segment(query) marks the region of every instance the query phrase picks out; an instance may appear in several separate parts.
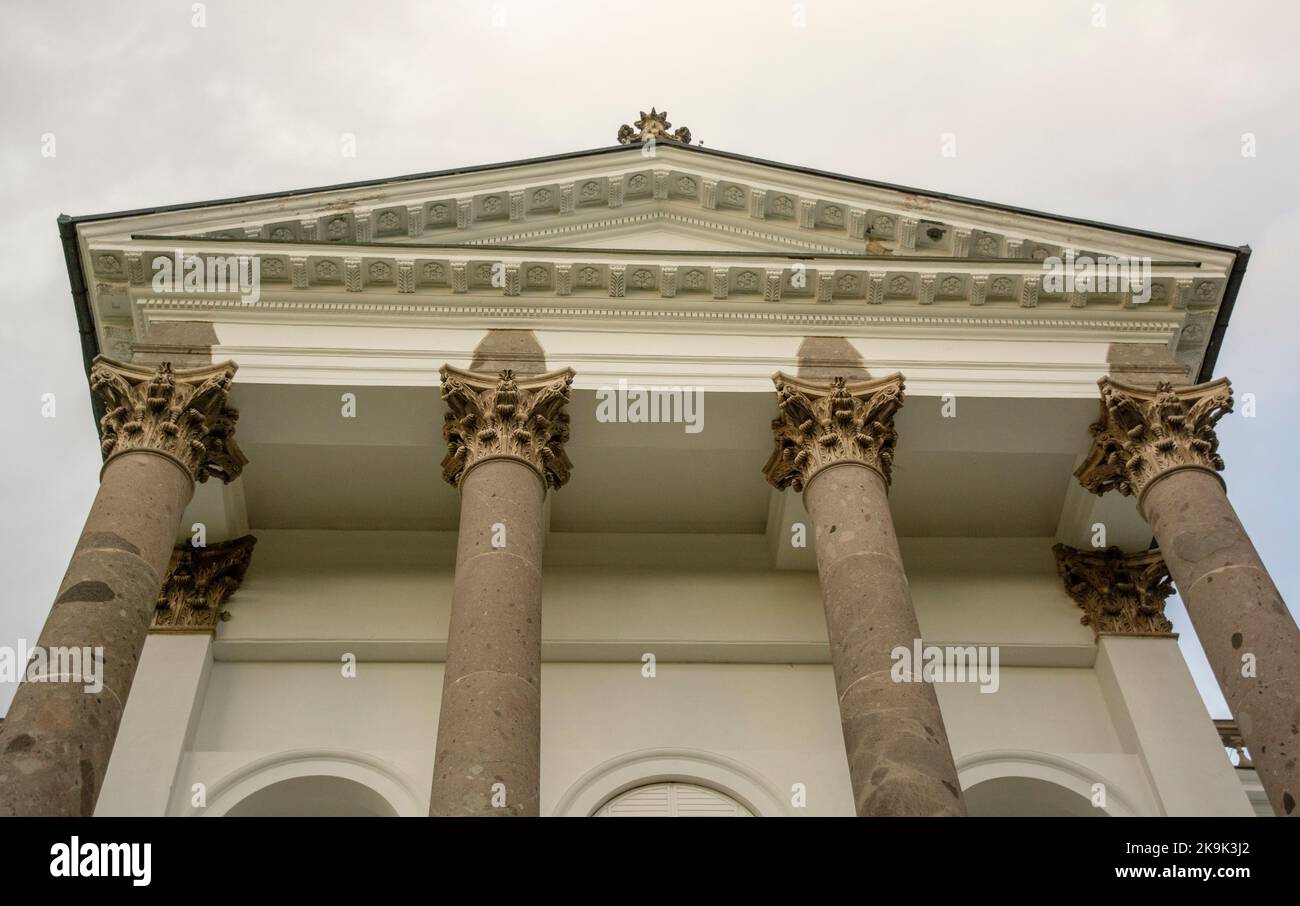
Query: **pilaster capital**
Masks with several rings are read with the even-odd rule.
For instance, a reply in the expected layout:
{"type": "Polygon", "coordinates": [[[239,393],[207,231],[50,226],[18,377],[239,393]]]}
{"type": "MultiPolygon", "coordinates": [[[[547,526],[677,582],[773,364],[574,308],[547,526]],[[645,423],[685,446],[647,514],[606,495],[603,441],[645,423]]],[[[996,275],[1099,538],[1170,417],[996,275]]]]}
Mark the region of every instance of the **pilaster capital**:
{"type": "Polygon", "coordinates": [[[903,403],[904,380],[900,374],[862,382],[849,382],[838,376],[829,383],[802,381],[779,372],[772,378],[776,386],[779,415],[773,422],[774,450],[763,470],[768,481],[778,489],[789,487],[801,492],[816,473],[827,466],[844,462],[858,463],[877,471],[888,485],[891,478],[892,459],[897,437],[893,422],[894,415],[903,403]]]}
{"type": "Polygon", "coordinates": [[[1165,599],[1175,591],[1165,562],[1157,549],[1126,556],[1117,546],[1099,550],[1081,550],[1057,543],[1053,548],[1059,572],[1069,595],[1084,612],[1080,622],[1093,629],[1096,637],[1104,633],[1134,636],[1166,636],[1172,634],[1172,625],[1164,616],[1165,599]]]}
{"type": "Polygon", "coordinates": [[[518,378],[510,368],[493,375],[444,366],[440,371],[443,399],[448,406],[443,431],[449,450],[442,462],[444,480],[457,487],[468,470],[485,459],[504,458],[519,460],[533,466],[548,488],[558,489],[567,482],[572,467],[563,446],[569,437],[569,417],[564,408],[569,401],[574,370],[566,369],[518,378]]]}
{"type": "Polygon", "coordinates": [[[174,548],[149,629],[153,632],[215,633],[218,622],[229,619],[229,614],[221,608],[229,597],[240,585],[249,565],[256,538],[250,535],[197,548],[187,544],[178,545],[174,548]]]}
{"type": "Polygon", "coordinates": [[[100,419],[101,449],[106,460],[133,451],[152,451],[172,459],[200,483],[213,475],[228,483],[239,475],[247,461],[233,438],[239,411],[229,405],[229,394],[237,367],[233,362],[198,368],[174,370],[167,361],[156,367],[127,364],[100,355],[93,361],[90,376],[91,390],[105,402],[106,414],[100,419]]]}
{"type": "Polygon", "coordinates": [[[1101,415],[1089,428],[1094,440],[1087,459],[1074,474],[1086,489],[1100,495],[1113,488],[1126,496],[1135,495],[1140,499],[1153,480],[1166,473],[1181,468],[1198,468],[1216,473],[1225,467],[1218,453],[1217,421],[1232,410],[1233,401],[1230,382],[1225,378],[1192,386],[1178,387],[1162,381],[1153,388],[1134,387],[1103,378],[1098,382],[1101,389],[1101,415]]]}

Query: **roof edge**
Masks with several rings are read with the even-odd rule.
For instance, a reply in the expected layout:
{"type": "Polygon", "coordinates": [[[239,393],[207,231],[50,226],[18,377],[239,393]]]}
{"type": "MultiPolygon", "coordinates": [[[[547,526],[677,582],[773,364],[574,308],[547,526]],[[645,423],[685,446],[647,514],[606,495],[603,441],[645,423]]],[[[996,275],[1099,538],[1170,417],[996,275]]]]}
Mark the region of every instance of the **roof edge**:
{"type": "MultiPolygon", "coordinates": [[[[1243,247],[1048,212],[948,193],[895,184],[694,145],[663,141],[664,146],[723,159],[754,164],[788,172],[841,181],[856,185],[916,195],[929,198],[1122,233],[1145,238],[1193,245],[1223,251],[1237,253],[1243,247]]],[[[640,147],[645,143],[635,142],[550,155],[360,181],[119,211],[67,217],[72,225],[134,216],[190,210],[319,193],[372,187],[536,164],[617,153],[640,147]]]]}
{"type": "Polygon", "coordinates": [[[1252,252],[1250,245],[1242,245],[1236,248],[1236,256],[1226,282],[1224,296],[1217,313],[1200,371],[1196,379],[1197,384],[1211,380],[1227,329],[1252,252]]]}

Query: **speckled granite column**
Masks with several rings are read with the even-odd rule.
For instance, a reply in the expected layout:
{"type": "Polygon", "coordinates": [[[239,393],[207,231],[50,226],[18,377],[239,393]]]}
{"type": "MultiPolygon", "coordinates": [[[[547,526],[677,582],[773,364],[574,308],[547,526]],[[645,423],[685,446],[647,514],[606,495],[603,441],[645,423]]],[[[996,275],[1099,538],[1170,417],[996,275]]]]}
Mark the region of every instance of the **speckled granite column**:
{"type": "Polygon", "coordinates": [[[92,815],[182,516],[197,479],[215,475],[230,481],[245,463],[232,438],[237,413],[227,405],[234,364],[174,372],[166,364],[156,368],[126,365],[99,357],[92,367],[91,386],[106,402],[107,413],[101,424],[103,449],[107,457],[98,492],[37,645],[43,650],[102,648],[101,690],[87,691],[88,664],[77,678],[50,671],[48,680],[30,672],[19,688],[0,731],[0,815],[49,816],[92,815]]]}
{"type": "Polygon", "coordinates": [[[1231,387],[1226,379],[1180,389],[1163,382],[1152,388],[1132,387],[1101,379],[1102,417],[1091,427],[1095,442],[1089,458],[1076,473],[1085,487],[1099,494],[1111,489],[1137,497],[1140,510],[1149,521],[1171,575],[1244,738],[1261,781],[1277,815],[1300,816],[1300,631],[1230,504],[1218,473],[1223,467],[1214,426],[1232,407],[1231,387]]]}
{"type": "Polygon", "coordinates": [[[781,415],[773,422],[775,450],[764,472],[775,487],[801,489],[813,525],[819,574],[846,750],[858,816],[961,816],[966,814],[956,771],[934,689],[926,682],[895,682],[891,675],[893,649],[900,646],[910,651],[920,635],[888,505],[888,481],[896,437],[892,417],[902,403],[902,376],[850,384],[838,377],[829,384],[815,384],[778,374],[775,378],[781,415]]]}
{"type": "Polygon", "coordinates": [[[543,507],[546,491],[567,482],[570,466],[562,446],[568,435],[567,403],[573,375],[570,369],[519,379],[509,370],[490,376],[446,367],[442,370],[443,396],[448,406],[444,433],[450,449],[443,463],[444,477],[461,491],[461,504],[455,580],[430,802],[431,816],[535,816],[539,814],[540,750],[541,569],[545,530],[543,507]]]}

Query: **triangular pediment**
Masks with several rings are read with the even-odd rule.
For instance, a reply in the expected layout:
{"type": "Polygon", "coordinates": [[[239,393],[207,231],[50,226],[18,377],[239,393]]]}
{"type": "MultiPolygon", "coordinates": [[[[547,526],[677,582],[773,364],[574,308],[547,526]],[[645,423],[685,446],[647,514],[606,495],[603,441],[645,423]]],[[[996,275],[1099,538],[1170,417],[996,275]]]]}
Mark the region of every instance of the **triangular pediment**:
{"type": "Polygon", "coordinates": [[[819,316],[801,308],[809,302],[837,304],[834,323],[866,324],[904,306],[988,323],[992,309],[1012,310],[1017,323],[1053,318],[1083,325],[1095,317],[1117,325],[1158,319],[1188,366],[1199,366],[1239,262],[1237,249],[871,182],[664,141],[653,147],[636,145],[365,183],[74,220],[85,283],[93,288],[96,324],[140,327],[140,304],[149,305],[150,261],[173,248],[259,257],[267,285],[328,296],[336,293],[489,295],[638,297],[664,308],[732,305],[753,300],[799,307],[801,319],[819,316]],[[1072,254],[1137,258],[1151,262],[1152,298],[1138,301],[1128,292],[1058,292],[1047,285],[1043,262],[1072,254]]]}

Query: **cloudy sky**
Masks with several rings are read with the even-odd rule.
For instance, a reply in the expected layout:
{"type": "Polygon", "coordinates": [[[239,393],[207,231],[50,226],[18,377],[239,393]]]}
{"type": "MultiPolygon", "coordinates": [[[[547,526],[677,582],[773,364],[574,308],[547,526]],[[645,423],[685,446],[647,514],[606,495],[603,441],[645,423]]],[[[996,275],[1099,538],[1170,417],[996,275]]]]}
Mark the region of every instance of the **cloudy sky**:
{"type": "MultiPolygon", "coordinates": [[[[1258,400],[1255,419],[1230,416],[1220,427],[1231,497],[1293,611],[1300,596],[1297,538],[1297,309],[1295,279],[1284,277],[1300,246],[1300,63],[1296,58],[1300,5],[1293,2],[1151,2],[1075,0],[887,3],[862,0],[503,2],[82,2],[9,0],[0,34],[0,248],[7,282],[0,328],[0,381],[3,403],[0,646],[36,639],[96,489],[99,457],[55,217],[297,188],[612,145],[616,128],[655,104],[710,147],[881,180],[1213,241],[1251,245],[1255,251],[1217,369],[1258,400]],[[356,157],[340,155],[341,134],[356,135],[356,157]],[[56,394],[56,418],[42,418],[42,395],[56,394]],[[956,157],[940,155],[943,133],[956,135],[956,157]],[[1242,155],[1245,134],[1254,136],[1255,156],[1242,155]]],[[[1213,715],[1227,713],[1179,603],[1170,614],[1213,715]]],[[[0,713],[8,707],[13,687],[0,686],[0,713]]]]}

